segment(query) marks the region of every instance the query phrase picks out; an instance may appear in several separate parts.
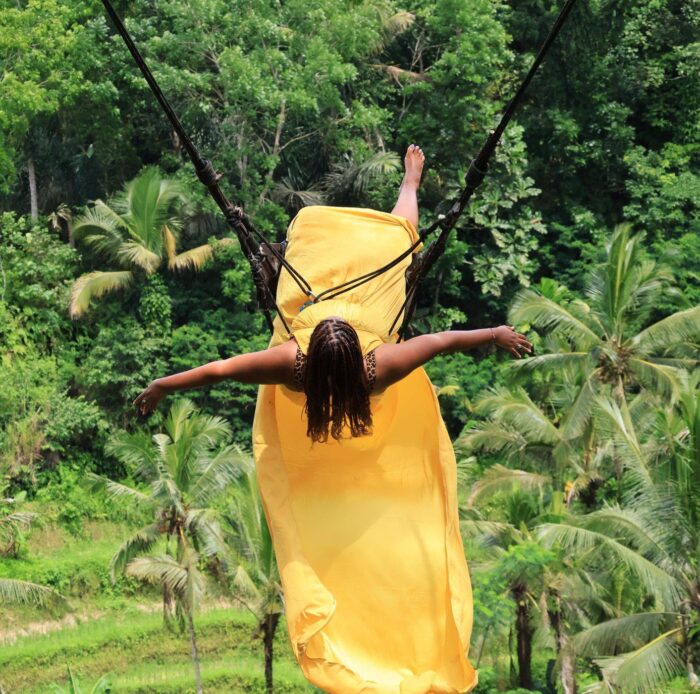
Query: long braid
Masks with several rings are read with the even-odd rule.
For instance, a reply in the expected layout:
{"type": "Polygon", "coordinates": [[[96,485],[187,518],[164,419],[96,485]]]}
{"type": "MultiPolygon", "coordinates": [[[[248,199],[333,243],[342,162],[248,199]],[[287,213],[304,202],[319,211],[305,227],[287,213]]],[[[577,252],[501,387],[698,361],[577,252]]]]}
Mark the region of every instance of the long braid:
{"type": "Polygon", "coordinates": [[[319,322],[314,330],[310,340],[304,379],[304,389],[306,396],[305,410],[308,421],[308,434],[312,441],[326,442],[329,434],[336,440],[341,438],[343,427],[348,426],[352,437],[367,435],[371,432],[372,421],[369,399],[370,387],[364,365],[359,338],[351,325],[341,318],[332,317],[319,322]]]}

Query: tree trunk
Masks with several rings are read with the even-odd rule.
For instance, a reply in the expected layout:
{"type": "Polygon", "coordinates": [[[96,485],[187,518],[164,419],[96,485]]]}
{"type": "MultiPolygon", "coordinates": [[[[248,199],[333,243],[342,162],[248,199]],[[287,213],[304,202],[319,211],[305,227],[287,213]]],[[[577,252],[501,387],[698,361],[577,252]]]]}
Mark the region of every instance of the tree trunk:
{"type": "Polygon", "coordinates": [[[27,166],[30,194],[30,206],[31,218],[34,222],[38,221],[38,206],[37,187],[35,166],[33,161],[30,157],[27,162],[27,166]]]}
{"type": "Polygon", "coordinates": [[[478,669],[481,661],[484,650],[485,645],[490,628],[489,624],[484,630],[476,661],[475,668],[478,669]]]}
{"type": "Polygon", "coordinates": [[[191,643],[191,653],[194,665],[196,685],[196,690],[197,694],[203,694],[203,691],[201,681],[200,667],[197,647],[192,612],[188,610],[187,615],[188,625],[191,643]]]}
{"type": "Polygon", "coordinates": [[[687,679],[691,689],[696,689],[700,688],[700,679],[695,672],[692,656],[692,650],[688,633],[689,625],[690,620],[685,608],[681,608],[682,644],[683,655],[685,663],[687,675],[687,679]]]}
{"type": "Polygon", "coordinates": [[[552,596],[555,602],[555,608],[552,610],[548,610],[550,621],[555,632],[557,654],[561,656],[560,680],[564,694],[577,694],[577,686],[575,676],[575,655],[572,651],[569,645],[569,638],[562,625],[563,621],[561,607],[561,599],[558,593],[552,591],[552,596]]]}
{"type": "Polygon", "coordinates": [[[532,652],[532,638],[534,633],[534,629],[531,624],[530,613],[530,605],[526,595],[525,587],[518,586],[513,589],[513,596],[516,602],[516,629],[517,639],[518,677],[518,685],[523,688],[529,689],[533,689],[532,670],[531,666],[532,652]]]}
{"type": "Polygon", "coordinates": [[[265,667],[266,694],[272,694],[273,690],[273,653],[274,637],[280,617],[280,613],[272,613],[266,615],[262,625],[264,647],[265,667]]]}

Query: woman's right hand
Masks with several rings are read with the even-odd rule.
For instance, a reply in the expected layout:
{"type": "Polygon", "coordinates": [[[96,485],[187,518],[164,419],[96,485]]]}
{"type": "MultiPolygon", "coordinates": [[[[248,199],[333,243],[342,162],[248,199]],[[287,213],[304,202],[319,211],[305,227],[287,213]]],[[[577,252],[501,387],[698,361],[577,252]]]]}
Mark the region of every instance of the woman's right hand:
{"type": "Polygon", "coordinates": [[[500,347],[512,353],[516,357],[520,359],[522,355],[520,350],[532,353],[532,345],[524,335],[516,332],[512,326],[503,325],[493,329],[495,336],[495,343],[500,347]]]}
{"type": "Polygon", "coordinates": [[[160,400],[167,395],[166,389],[158,384],[156,379],[149,384],[149,385],[142,393],[137,396],[133,403],[142,415],[146,415],[156,408],[160,400]]]}

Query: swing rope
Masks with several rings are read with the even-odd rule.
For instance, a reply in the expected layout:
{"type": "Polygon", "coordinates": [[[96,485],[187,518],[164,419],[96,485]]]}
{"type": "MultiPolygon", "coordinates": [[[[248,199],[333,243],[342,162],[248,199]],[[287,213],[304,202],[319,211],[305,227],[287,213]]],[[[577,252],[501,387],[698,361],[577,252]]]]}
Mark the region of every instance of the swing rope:
{"type": "Polygon", "coordinates": [[[110,1],[102,0],[105,8],[160,105],[187,151],[199,179],[207,188],[233,230],[250,265],[257,294],[257,298],[271,332],[274,330],[270,310],[276,310],[288,334],[290,330],[276,302],[276,288],[282,267],[287,271],[303,293],[314,303],[335,298],[362,285],[388,271],[414,252],[439,227],[440,235],[410,266],[406,274],[407,287],[405,300],[390,329],[390,335],[403,314],[403,319],[399,334],[404,337],[415,311],[418,288],[433,265],[444,252],[449,235],[464,211],[468,202],[485,177],[490,159],[534,75],[570,13],[577,0],[567,0],[550,30],[528,72],[503,113],[497,127],[491,131],[467,171],[464,188],[447,213],[428,227],[420,231],[418,240],[390,262],[370,272],[316,294],[308,282],[284,257],[286,242],[272,244],[255,227],[240,205],[231,204],[218,184],[223,175],[216,172],[211,162],[203,158],[184,129],[110,1]]]}

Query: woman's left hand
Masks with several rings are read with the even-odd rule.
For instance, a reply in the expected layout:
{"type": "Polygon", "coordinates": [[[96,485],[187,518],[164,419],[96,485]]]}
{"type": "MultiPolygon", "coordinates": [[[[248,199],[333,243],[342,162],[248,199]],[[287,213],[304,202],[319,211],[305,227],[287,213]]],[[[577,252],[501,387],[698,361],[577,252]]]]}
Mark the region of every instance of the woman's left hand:
{"type": "Polygon", "coordinates": [[[167,395],[167,390],[158,384],[157,381],[152,381],[146,389],[133,401],[133,405],[136,406],[140,413],[144,415],[148,414],[156,408],[161,399],[167,395]]]}
{"type": "Polygon", "coordinates": [[[526,336],[515,331],[513,326],[503,325],[493,329],[494,333],[495,343],[500,347],[511,353],[517,358],[521,358],[523,352],[532,353],[532,344],[527,340],[526,336]]]}

